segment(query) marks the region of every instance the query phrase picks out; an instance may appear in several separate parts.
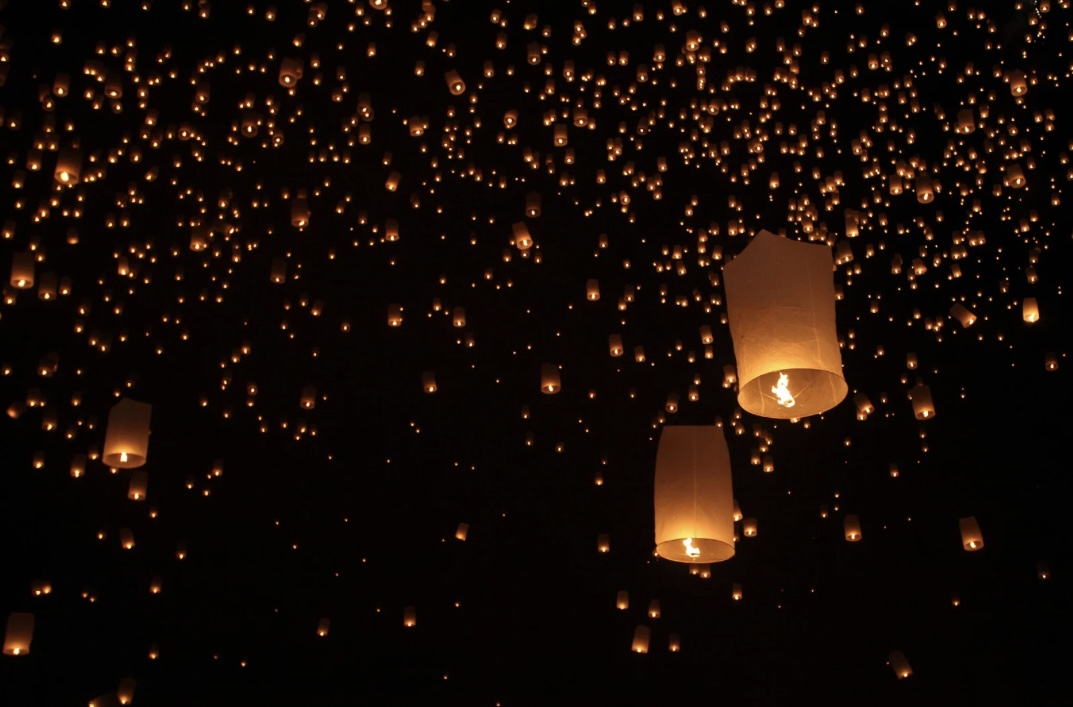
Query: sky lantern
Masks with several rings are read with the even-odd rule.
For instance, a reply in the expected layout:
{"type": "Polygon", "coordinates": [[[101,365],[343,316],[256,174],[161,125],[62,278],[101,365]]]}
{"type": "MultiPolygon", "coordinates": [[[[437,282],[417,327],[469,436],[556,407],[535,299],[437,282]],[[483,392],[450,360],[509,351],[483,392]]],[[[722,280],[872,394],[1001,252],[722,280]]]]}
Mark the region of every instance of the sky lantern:
{"type": "Polygon", "coordinates": [[[619,590],[616,595],[616,609],[621,610],[627,610],[629,606],[629,593],[625,590],[619,590]]]}
{"type": "Polygon", "coordinates": [[[412,628],[416,626],[416,607],[412,605],[404,606],[403,619],[403,625],[407,628],[412,628]]]}
{"type": "Polygon", "coordinates": [[[721,429],[714,426],[667,426],[662,429],[657,452],[654,493],[656,553],[667,560],[689,563],[707,563],[724,561],[734,556],[734,504],[729,450],[721,429]]]}
{"type": "Polygon", "coordinates": [[[586,281],[586,297],[588,301],[598,301],[600,298],[600,291],[599,282],[597,278],[592,278],[586,281]]]}
{"type": "Polygon", "coordinates": [[[858,542],[862,537],[859,515],[851,514],[847,514],[844,519],[844,533],[846,541],[851,542],[858,542]]]}
{"type": "Polygon", "coordinates": [[[34,278],[35,262],[33,253],[28,251],[14,254],[12,260],[12,264],[10,282],[11,286],[20,289],[27,289],[33,287],[34,283],[34,278]]]}
{"type": "Polygon", "coordinates": [[[645,654],[648,652],[651,635],[651,629],[644,625],[638,625],[635,629],[631,650],[636,653],[645,654]]]}
{"type": "Polygon", "coordinates": [[[976,320],[976,316],[967,308],[959,303],[955,303],[951,308],[950,313],[954,317],[960,322],[963,328],[969,328],[976,320]]]}
{"type": "Polygon", "coordinates": [[[624,349],[622,338],[620,334],[611,334],[609,337],[609,349],[611,357],[618,357],[623,355],[624,349]]]}
{"type": "Polygon", "coordinates": [[[80,153],[77,149],[69,148],[60,152],[54,173],[54,178],[57,183],[69,186],[75,185],[80,181],[82,166],[82,158],[80,153]]]}
{"type": "Polygon", "coordinates": [[[737,601],[741,601],[743,597],[742,585],[736,582],[732,584],[732,590],[731,594],[732,600],[737,601]]]}
{"type": "Polygon", "coordinates": [[[137,469],[132,472],[128,488],[128,499],[136,501],[144,501],[147,495],[148,475],[143,469],[137,469]]]}
{"type": "Polygon", "coordinates": [[[835,325],[835,297],[831,252],[829,246],[797,242],[762,230],[740,254],[723,268],[730,329],[734,347],[739,383],[738,404],[747,411],[760,416],[784,419],[807,417],[831,409],[846,396],[848,387],[842,375],[841,357],[835,325]]]}
{"type": "Polygon", "coordinates": [[[438,390],[434,372],[430,371],[425,371],[422,375],[422,388],[426,394],[434,393],[438,390]]]}
{"type": "Polygon", "coordinates": [[[319,620],[317,628],[317,637],[326,637],[329,635],[331,623],[330,618],[324,617],[319,620]]]}
{"type": "Polygon", "coordinates": [[[680,652],[681,648],[681,643],[680,634],[676,633],[670,633],[668,640],[668,650],[671,652],[680,652]]]}
{"type": "Polygon", "coordinates": [[[512,225],[513,239],[513,244],[519,251],[525,251],[532,247],[533,241],[525,222],[517,222],[512,225]]]}
{"type": "Polygon", "coordinates": [[[150,432],[151,404],[123,398],[112,407],[109,415],[102,459],[103,463],[113,468],[137,468],[146,463],[150,432]]]}
{"type": "Polygon", "coordinates": [[[466,541],[468,534],[469,524],[464,522],[460,522],[457,527],[455,535],[455,538],[460,541],[466,541]]]}
{"type": "Polygon", "coordinates": [[[1023,301],[1022,306],[1023,320],[1028,323],[1036,323],[1040,319],[1038,304],[1036,298],[1032,297],[1026,297],[1023,301]]]}
{"type": "Polygon", "coordinates": [[[598,534],[597,545],[598,552],[604,554],[608,553],[610,550],[610,545],[609,534],[602,533],[598,534]]]}
{"type": "Polygon", "coordinates": [[[648,610],[648,614],[649,618],[656,619],[660,618],[661,614],[661,603],[659,599],[651,599],[649,605],[648,610]]]}
{"type": "Polygon", "coordinates": [[[918,380],[916,385],[907,393],[912,405],[914,416],[917,420],[923,420],[932,419],[936,414],[929,386],[918,380]]]}
{"type": "Polygon", "coordinates": [[[34,631],[34,614],[25,612],[12,612],[8,617],[6,628],[3,651],[3,655],[21,656],[29,654],[34,631]]]}
{"type": "Polygon", "coordinates": [[[293,58],[284,58],[281,62],[278,77],[279,84],[285,88],[290,88],[296,85],[303,75],[303,64],[301,59],[293,58]]]}
{"type": "Polygon", "coordinates": [[[557,394],[561,389],[561,382],[559,368],[553,364],[545,363],[541,369],[541,391],[546,394],[557,394]]]}
{"type": "Polygon", "coordinates": [[[403,321],[403,309],[401,304],[388,304],[387,322],[390,327],[400,327],[403,321]]]}
{"type": "Polygon", "coordinates": [[[893,650],[888,657],[888,663],[899,679],[905,679],[912,675],[912,671],[909,662],[903,652],[899,650],[893,650]]]}
{"type": "Polygon", "coordinates": [[[982,549],[984,546],[984,542],[980,528],[978,523],[974,516],[969,516],[964,518],[959,518],[959,528],[964,550],[972,552],[982,549]]]}
{"type": "Polygon", "coordinates": [[[462,95],[466,89],[466,85],[459,74],[457,70],[452,69],[445,72],[445,81],[450,93],[455,96],[462,95]]]}
{"type": "Polygon", "coordinates": [[[308,410],[314,408],[316,403],[316,387],[308,384],[303,386],[300,397],[300,408],[308,410]]]}
{"type": "Polygon", "coordinates": [[[134,694],[136,687],[136,679],[129,677],[124,677],[120,681],[117,693],[118,700],[121,705],[127,705],[132,703],[134,694]]]}

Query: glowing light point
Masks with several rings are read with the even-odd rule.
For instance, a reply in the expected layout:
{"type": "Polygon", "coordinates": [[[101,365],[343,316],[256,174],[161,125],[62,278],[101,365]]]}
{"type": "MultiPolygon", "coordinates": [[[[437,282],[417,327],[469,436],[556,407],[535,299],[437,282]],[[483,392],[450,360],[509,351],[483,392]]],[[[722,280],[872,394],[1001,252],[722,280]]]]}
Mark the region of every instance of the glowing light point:
{"type": "Polygon", "coordinates": [[[788,389],[788,374],[780,373],[777,385],[771,388],[772,393],[776,395],[778,404],[784,407],[789,408],[794,406],[796,401],[788,389]]]}

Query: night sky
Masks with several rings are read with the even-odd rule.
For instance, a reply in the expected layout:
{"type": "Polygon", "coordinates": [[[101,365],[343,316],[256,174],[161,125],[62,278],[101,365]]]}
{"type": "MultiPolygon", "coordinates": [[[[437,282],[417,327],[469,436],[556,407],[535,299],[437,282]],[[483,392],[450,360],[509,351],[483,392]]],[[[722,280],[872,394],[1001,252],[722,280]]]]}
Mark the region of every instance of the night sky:
{"type": "Polygon", "coordinates": [[[130,697],[139,705],[306,705],[1067,704],[1070,621],[1070,310],[1073,9],[1068,2],[769,2],[447,1],[0,0],[0,268],[5,268],[0,318],[0,616],[34,614],[30,654],[0,656],[0,705],[109,705],[130,697]],[[826,413],[795,421],[760,418],[738,407],[723,269],[760,230],[830,247],[846,399],[826,413]],[[659,430],[665,425],[721,425],[731,452],[734,498],[759,532],[737,538],[736,555],[703,575],[654,555],[653,483],[659,430]],[[132,470],[108,468],[101,459],[109,411],[123,397],[152,404],[146,499],[129,499],[132,470]],[[935,419],[916,420],[907,393],[920,381],[932,390],[935,419]],[[965,551],[958,520],[976,518],[985,547],[965,551]],[[541,369],[557,368],[562,391],[542,393],[541,369]],[[647,654],[630,651],[637,626],[652,631],[647,654]],[[847,542],[843,521],[858,516],[863,538],[847,542]],[[890,663],[898,650],[912,667],[902,679],[890,663]]]}

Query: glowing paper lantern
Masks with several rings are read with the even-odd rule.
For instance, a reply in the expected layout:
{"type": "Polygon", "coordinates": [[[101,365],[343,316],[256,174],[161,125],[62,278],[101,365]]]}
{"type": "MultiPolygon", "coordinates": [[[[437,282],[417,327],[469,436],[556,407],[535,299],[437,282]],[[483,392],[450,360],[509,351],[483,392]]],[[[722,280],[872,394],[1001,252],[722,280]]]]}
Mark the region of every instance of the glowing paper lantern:
{"type": "Polygon", "coordinates": [[[141,501],[146,499],[148,480],[148,474],[143,470],[138,469],[132,472],[128,490],[128,500],[141,501]]]}
{"type": "Polygon", "coordinates": [[[1023,302],[1023,318],[1026,323],[1033,323],[1039,321],[1039,310],[1037,300],[1032,297],[1026,297],[1023,302]]]}
{"type": "Polygon", "coordinates": [[[623,590],[617,592],[616,599],[616,608],[619,610],[624,610],[628,609],[629,604],[629,600],[628,591],[623,590]]]}
{"type": "Polygon", "coordinates": [[[967,551],[971,552],[979,550],[984,547],[984,543],[981,530],[977,521],[974,516],[971,516],[959,519],[959,526],[963,547],[967,551]]]}
{"type": "Polygon", "coordinates": [[[451,94],[456,96],[461,95],[466,91],[466,85],[457,71],[452,69],[445,72],[445,81],[451,94]]]}
{"type": "Polygon", "coordinates": [[[740,583],[732,583],[732,599],[735,601],[739,601],[742,599],[743,595],[742,587],[740,583]]]}
{"type": "Polygon", "coordinates": [[[932,419],[936,414],[929,387],[918,380],[917,384],[907,393],[911,402],[915,418],[921,420],[932,419]]]}
{"type": "Polygon", "coordinates": [[[74,185],[78,183],[80,179],[82,166],[82,159],[78,150],[72,149],[68,149],[61,152],[59,155],[54,173],[54,178],[57,183],[68,185],[74,185]]]}
{"type": "Polygon", "coordinates": [[[12,612],[8,617],[3,649],[3,654],[17,656],[30,654],[30,648],[33,636],[34,622],[34,614],[25,612],[12,612]]]}
{"type": "Polygon", "coordinates": [[[456,528],[455,538],[460,541],[466,541],[469,527],[468,523],[462,522],[456,528]]]}
{"type": "Polygon", "coordinates": [[[403,625],[407,628],[411,628],[416,626],[416,607],[411,605],[404,608],[403,625]]]}
{"type": "Polygon", "coordinates": [[[559,370],[555,365],[548,363],[542,365],[541,372],[541,391],[546,394],[557,394],[561,389],[561,382],[559,370]]]}
{"type": "Polygon", "coordinates": [[[848,387],[842,375],[841,357],[835,326],[835,297],[831,252],[828,246],[798,242],[761,231],[738,257],[724,266],[729,324],[735,353],[739,383],[738,403],[747,411],[757,415],[781,419],[798,418],[821,413],[834,407],[847,395],[848,387]]]}
{"type": "Polygon", "coordinates": [[[888,663],[900,680],[912,675],[912,670],[908,661],[903,652],[899,650],[895,650],[890,653],[888,657],[888,663]]]}
{"type": "Polygon", "coordinates": [[[635,630],[631,650],[636,653],[645,654],[648,652],[651,634],[649,627],[642,625],[638,625],[635,630]]]}
{"type": "Polygon", "coordinates": [[[859,517],[853,514],[848,514],[844,519],[844,532],[846,541],[851,542],[856,542],[860,540],[862,535],[859,517]]]}
{"type": "Polygon", "coordinates": [[[103,463],[113,468],[138,468],[146,462],[150,432],[151,404],[145,403],[123,398],[111,410],[109,415],[102,459],[103,463]]]}
{"type": "Polygon", "coordinates": [[[425,393],[429,394],[434,393],[438,390],[434,372],[427,371],[422,374],[422,387],[425,393]]]}
{"type": "Polygon", "coordinates": [[[116,694],[121,705],[127,705],[132,703],[134,694],[136,687],[136,679],[127,677],[120,680],[119,687],[116,694]]]}
{"type": "Polygon", "coordinates": [[[29,252],[21,252],[13,255],[10,282],[11,286],[20,289],[25,289],[32,288],[34,284],[34,277],[35,263],[33,253],[29,252]]]}
{"type": "Polygon", "coordinates": [[[330,627],[331,623],[330,619],[325,617],[320,619],[318,623],[317,632],[318,637],[327,637],[330,631],[330,627]]]}
{"type": "Polygon", "coordinates": [[[599,534],[598,537],[597,548],[599,553],[608,553],[610,549],[610,542],[608,534],[599,534]]]}
{"type": "Polygon", "coordinates": [[[961,324],[963,328],[969,328],[976,320],[976,316],[968,309],[959,303],[955,303],[951,308],[950,312],[961,324]]]}
{"type": "Polygon", "coordinates": [[[598,301],[600,298],[600,288],[598,279],[593,278],[586,281],[586,298],[590,301],[598,301]]]}
{"type": "Polygon", "coordinates": [[[609,349],[611,357],[617,357],[622,356],[624,349],[621,334],[611,334],[609,337],[609,349]]]}
{"type": "Polygon", "coordinates": [[[727,560],[734,555],[734,504],[729,451],[721,429],[714,426],[667,426],[661,431],[656,463],[654,494],[656,551],[659,556],[672,561],[692,563],[707,563],[727,560]]]}

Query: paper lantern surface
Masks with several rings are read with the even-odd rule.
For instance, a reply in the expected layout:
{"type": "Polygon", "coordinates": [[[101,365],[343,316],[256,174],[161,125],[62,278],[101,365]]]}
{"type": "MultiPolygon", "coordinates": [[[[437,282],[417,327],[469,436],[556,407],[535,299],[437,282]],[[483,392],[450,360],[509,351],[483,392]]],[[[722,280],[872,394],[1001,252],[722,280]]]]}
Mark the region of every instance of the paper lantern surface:
{"type": "Polygon", "coordinates": [[[108,466],[118,468],[137,468],[146,463],[150,432],[151,404],[123,398],[110,410],[102,460],[108,466]]]}
{"type": "Polygon", "coordinates": [[[760,416],[781,419],[799,418],[824,412],[834,407],[847,395],[848,387],[843,376],[835,323],[835,297],[832,254],[828,246],[798,242],[762,230],[739,256],[724,267],[729,325],[734,347],[739,388],[738,401],[744,410],[760,416]]]}
{"type": "Polygon", "coordinates": [[[654,491],[656,552],[665,559],[689,563],[707,563],[727,560],[734,555],[734,507],[729,450],[721,430],[714,426],[669,426],[662,429],[657,454],[654,491]]]}

